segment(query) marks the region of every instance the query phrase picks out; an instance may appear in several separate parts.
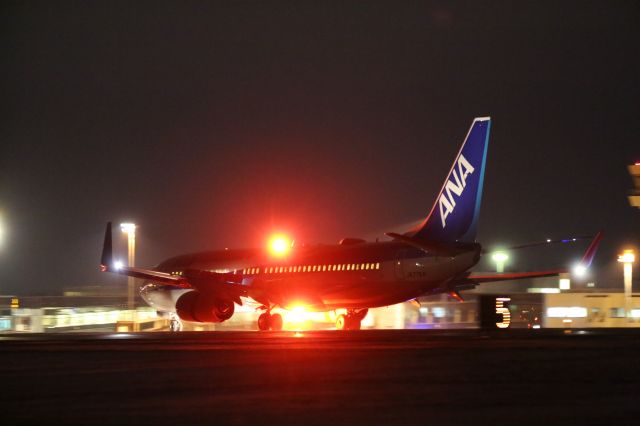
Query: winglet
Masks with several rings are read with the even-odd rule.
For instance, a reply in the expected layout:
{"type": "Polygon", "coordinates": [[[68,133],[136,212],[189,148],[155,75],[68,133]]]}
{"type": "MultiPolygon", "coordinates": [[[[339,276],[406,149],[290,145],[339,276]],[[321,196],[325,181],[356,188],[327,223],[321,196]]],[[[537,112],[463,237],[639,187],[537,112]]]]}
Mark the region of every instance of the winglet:
{"type": "Polygon", "coordinates": [[[603,231],[599,231],[595,236],[591,243],[587,249],[580,263],[583,267],[587,268],[590,267],[599,245],[603,235],[603,231]]]}
{"type": "Polygon", "coordinates": [[[112,222],[108,222],[106,226],[105,234],[102,253],[101,259],[100,270],[103,272],[109,271],[113,266],[112,238],[111,223],[112,222]]]}

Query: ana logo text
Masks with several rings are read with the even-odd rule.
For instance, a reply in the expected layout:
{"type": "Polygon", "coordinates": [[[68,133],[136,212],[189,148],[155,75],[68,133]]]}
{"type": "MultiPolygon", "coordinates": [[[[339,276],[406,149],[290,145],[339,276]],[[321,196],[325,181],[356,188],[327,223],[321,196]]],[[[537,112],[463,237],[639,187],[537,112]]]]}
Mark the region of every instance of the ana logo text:
{"type": "Polygon", "coordinates": [[[442,227],[445,228],[447,216],[454,211],[456,204],[454,196],[459,197],[461,196],[466,186],[466,177],[474,172],[474,168],[465,158],[461,153],[454,167],[450,176],[446,183],[439,200],[439,205],[440,215],[442,222],[442,227]]]}

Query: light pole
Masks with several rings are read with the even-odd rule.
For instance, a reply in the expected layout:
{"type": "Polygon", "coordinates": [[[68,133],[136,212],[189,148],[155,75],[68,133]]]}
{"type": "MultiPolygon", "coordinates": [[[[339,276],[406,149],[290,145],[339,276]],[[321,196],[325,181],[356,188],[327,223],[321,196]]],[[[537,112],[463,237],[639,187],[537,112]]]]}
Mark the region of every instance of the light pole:
{"type": "Polygon", "coordinates": [[[618,262],[623,263],[624,283],[625,305],[625,316],[629,321],[630,315],[631,306],[632,284],[632,266],[635,259],[635,253],[631,250],[626,250],[618,256],[618,262]]]}
{"type": "MultiPolygon", "coordinates": [[[[128,240],[128,267],[135,267],[135,237],[136,225],[133,223],[121,223],[121,229],[123,233],[127,234],[128,240]]],[[[127,310],[134,310],[134,295],[135,279],[129,275],[128,279],[127,302],[127,310]]]]}
{"type": "Polygon", "coordinates": [[[505,264],[509,257],[506,252],[499,251],[492,254],[492,259],[496,264],[496,272],[499,273],[503,273],[505,264]]]}

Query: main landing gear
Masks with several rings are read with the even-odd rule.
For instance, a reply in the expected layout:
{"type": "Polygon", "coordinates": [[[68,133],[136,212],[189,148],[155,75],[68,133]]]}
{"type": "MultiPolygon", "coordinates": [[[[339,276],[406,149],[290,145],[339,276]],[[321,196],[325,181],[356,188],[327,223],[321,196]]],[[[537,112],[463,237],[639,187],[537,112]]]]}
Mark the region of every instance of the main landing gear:
{"type": "Polygon", "coordinates": [[[339,315],[336,320],[336,330],[359,330],[361,327],[361,322],[368,313],[368,309],[364,309],[359,311],[353,310],[348,310],[346,315],[344,314],[339,315]]]}
{"type": "Polygon", "coordinates": [[[281,315],[277,313],[272,314],[268,311],[259,316],[258,321],[258,327],[260,331],[265,331],[270,329],[274,331],[281,331],[283,327],[283,320],[281,315]]]}

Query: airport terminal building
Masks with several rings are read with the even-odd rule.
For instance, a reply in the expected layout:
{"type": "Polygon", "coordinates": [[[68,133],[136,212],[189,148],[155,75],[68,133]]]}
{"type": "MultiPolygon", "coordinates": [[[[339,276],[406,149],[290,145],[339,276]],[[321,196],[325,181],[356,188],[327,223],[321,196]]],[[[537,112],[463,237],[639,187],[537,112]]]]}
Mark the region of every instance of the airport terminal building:
{"type": "MultiPolygon", "coordinates": [[[[463,302],[444,294],[421,298],[415,301],[371,310],[362,323],[363,329],[417,329],[512,328],[555,328],[640,327],[640,293],[632,293],[627,297],[621,289],[601,289],[591,285],[572,290],[569,276],[558,276],[485,285],[462,293],[463,302]]],[[[90,331],[120,332],[143,331],[167,331],[169,326],[168,321],[140,301],[135,310],[127,310],[122,296],[97,294],[93,288],[85,293],[80,290],[56,297],[22,298],[4,296],[0,298],[0,332],[57,332],[90,331]]],[[[334,327],[336,312],[319,313],[282,311],[286,330],[311,329],[329,329],[334,327]]],[[[238,307],[235,315],[228,321],[216,324],[185,324],[185,330],[254,330],[259,312],[252,306],[238,307]]]]}

